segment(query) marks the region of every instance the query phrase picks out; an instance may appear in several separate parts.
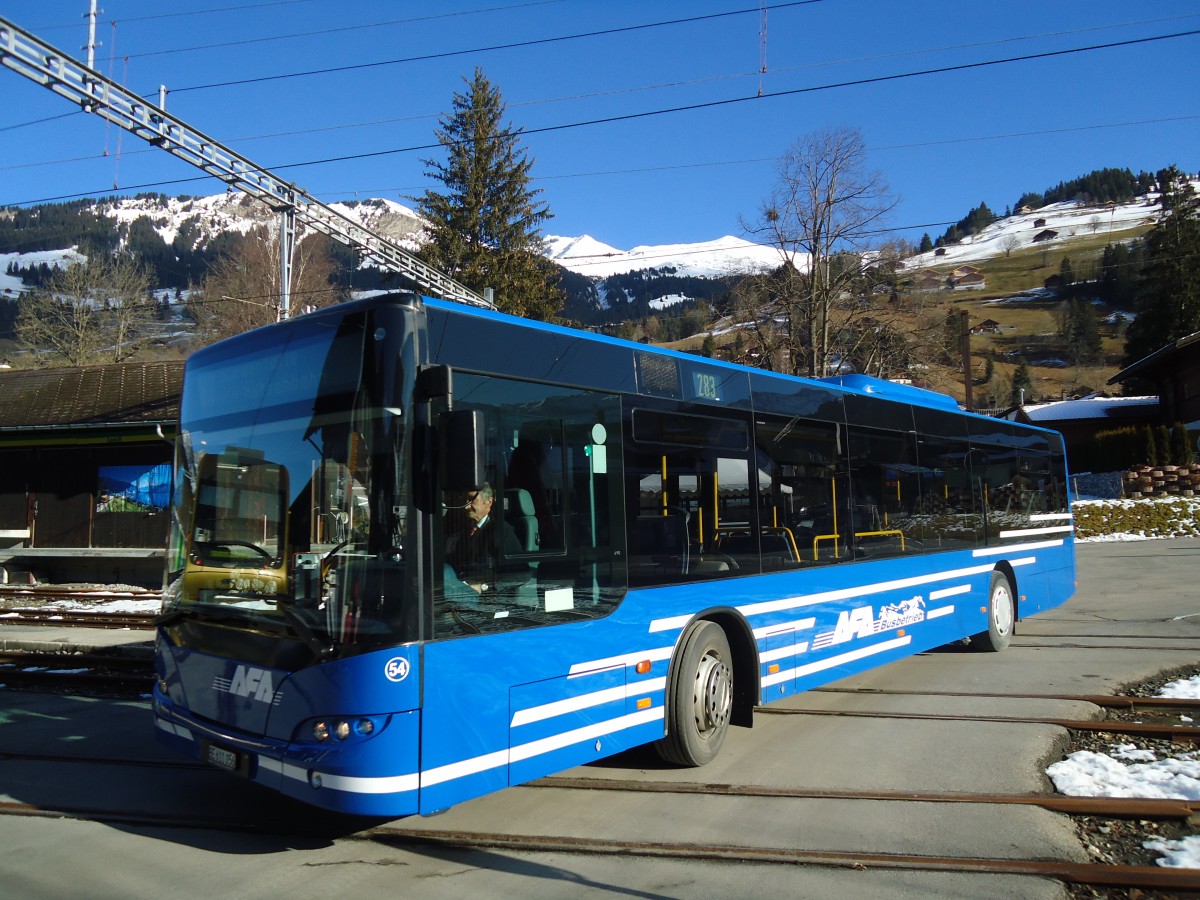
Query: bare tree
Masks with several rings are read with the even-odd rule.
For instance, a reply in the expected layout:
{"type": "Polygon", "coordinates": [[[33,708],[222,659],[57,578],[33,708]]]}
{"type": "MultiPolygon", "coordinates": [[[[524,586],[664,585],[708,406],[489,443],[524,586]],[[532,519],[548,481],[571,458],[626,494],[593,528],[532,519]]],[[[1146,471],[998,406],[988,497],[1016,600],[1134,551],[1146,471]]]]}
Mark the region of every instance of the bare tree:
{"type": "Polygon", "coordinates": [[[1015,234],[1010,233],[1001,238],[1000,245],[1003,250],[1006,258],[1010,256],[1011,252],[1019,247],[1021,243],[1019,237],[1015,234]]]}
{"type": "Polygon", "coordinates": [[[774,300],[775,316],[782,319],[790,372],[815,376],[825,375],[836,352],[833,308],[846,295],[851,293],[872,263],[871,252],[885,216],[896,204],[881,173],[866,169],[866,150],[860,130],[842,127],[822,129],[797,141],[778,163],[778,184],[762,205],[755,221],[742,224],[746,231],[778,248],[783,266],[794,270],[798,277],[784,279],[774,300]]]}
{"type": "MultiPolygon", "coordinates": [[[[197,323],[202,341],[208,343],[274,322],[279,317],[281,268],[277,238],[265,228],[256,228],[238,241],[231,252],[217,260],[210,268],[202,289],[188,300],[188,312],[197,323]]],[[[298,310],[327,306],[345,299],[345,291],[330,284],[336,267],[329,250],[328,238],[320,235],[310,235],[297,243],[293,258],[291,294],[293,305],[298,310]]]]}
{"type": "Polygon", "coordinates": [[[145,327],[153,317],[155,306],[149,294],[150,274],[126,254],[110,258],[94,255],[86,261],[57,270],[40,290],[20,300],[15,333],[21,342],[34,351],[50,351],[50,356],[75,367],[97,362],[120,362],[128,359],[149,340],[145,327]]]}

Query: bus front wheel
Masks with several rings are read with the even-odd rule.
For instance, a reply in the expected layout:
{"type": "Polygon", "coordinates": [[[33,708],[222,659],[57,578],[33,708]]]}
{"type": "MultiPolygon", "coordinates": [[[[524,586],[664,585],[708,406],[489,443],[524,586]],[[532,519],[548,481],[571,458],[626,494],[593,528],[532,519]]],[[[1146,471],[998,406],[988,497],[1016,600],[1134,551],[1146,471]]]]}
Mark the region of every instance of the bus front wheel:
{"type": "Polygon", "coordinates": [[[995,570],[991,577],[987,610],[988,620],[988,629],[972,637],[971,642],[972,648],[987,652],[997,652],[1009,647],[1014,630],[1016,607],[1012,584],[1004,573],[995,570]]]}
{"type": "Polygon", "coordinates": [[[669,676],[666,703],[667,727],[666,736],[656,744],[657,753],[666,761],[683,766],[702,766],[713,760],[719,752],[728,730],[732,708],[733,676],[729,643],[723,629],[714,622],[703,621],[692,624],[684,636],[676,664],[669,676]]]}

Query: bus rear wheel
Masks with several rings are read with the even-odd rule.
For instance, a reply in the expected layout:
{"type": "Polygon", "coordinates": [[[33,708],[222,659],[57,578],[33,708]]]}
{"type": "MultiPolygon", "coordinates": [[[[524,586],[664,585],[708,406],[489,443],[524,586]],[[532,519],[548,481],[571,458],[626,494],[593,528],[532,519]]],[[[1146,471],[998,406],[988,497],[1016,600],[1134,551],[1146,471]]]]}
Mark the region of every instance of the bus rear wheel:
{"type": "Polygon", "coordinates": [[[1008,577],[1002,572],[996,571],[992,573],[988,601],[988,630],[971,637],[971,647],[986,652],[997,652],[1009,647],[1014,630],[1016,607],[1013,589],[1008,577]]]}
{"type": "Polygon", "coordinates": [[[684,635],[680,654],[668,681],[666,736],[655,745],[659,755],[666,761],[683,766],[701,766],[710,762],[718,755],[727,733],[732,709],[733,673],[728,640],[721,626],[709,621],[693,623],[684,635]]]}

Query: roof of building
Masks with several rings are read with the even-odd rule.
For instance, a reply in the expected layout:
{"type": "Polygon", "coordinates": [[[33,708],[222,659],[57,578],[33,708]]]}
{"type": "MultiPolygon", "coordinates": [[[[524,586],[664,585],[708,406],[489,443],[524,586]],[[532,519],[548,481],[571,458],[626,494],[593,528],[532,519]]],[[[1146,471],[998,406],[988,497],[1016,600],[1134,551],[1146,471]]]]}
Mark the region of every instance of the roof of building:
{"type": "Polygon", "coordinates": [[[1195,332],[1160,348],[1147,356],[1134,362],[1119,372],[1108,380],[1109,384],[1119,383],[1135,376],[1147,377],[1152,370],[1158,367],[1181,351],[1191,347],[1200,341],[1200,332],[1195,332]]]}
{"type": "Polygon", "coordinates": [[[0,370],[0,430],[45,426],[95,426],[119,424],[151,424],[172,422],[178,418],[184,366],[183,361],[158,361],[81,367],[22,370],[0,370]]]}
{"type": "Polygon", "coordinates": [[[1157,407],[1160,399],[1156,396],[1121,397],[1090,396],[1082,399],[1058,401],[1048,403],[1025,405],[1021,409],[1031,422],[1039,423],[1074,420],[1099,419],[1111,419],[1119,421],[1130,416],[1139,417],[1157,407]]]}

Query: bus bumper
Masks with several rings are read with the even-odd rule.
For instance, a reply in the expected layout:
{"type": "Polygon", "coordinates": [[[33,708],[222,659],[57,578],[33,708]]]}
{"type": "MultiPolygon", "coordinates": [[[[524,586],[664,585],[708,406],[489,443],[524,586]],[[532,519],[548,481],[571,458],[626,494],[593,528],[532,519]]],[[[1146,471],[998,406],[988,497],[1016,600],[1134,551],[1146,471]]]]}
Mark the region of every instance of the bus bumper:
{"type": "Polygon", "coordinates": [[[419,712],[413,711],[389,714],[384,725],[369,736],[340,743],[298,743],[251,736],[218,727],[207,721],[197,719],[171,702],[156,685],[152,696],[157,739],[178,754],[220,768],[315,807],[356,815],[398,817],[419,812],[419,777],[417,767],[419,740],[419,712]]]}

